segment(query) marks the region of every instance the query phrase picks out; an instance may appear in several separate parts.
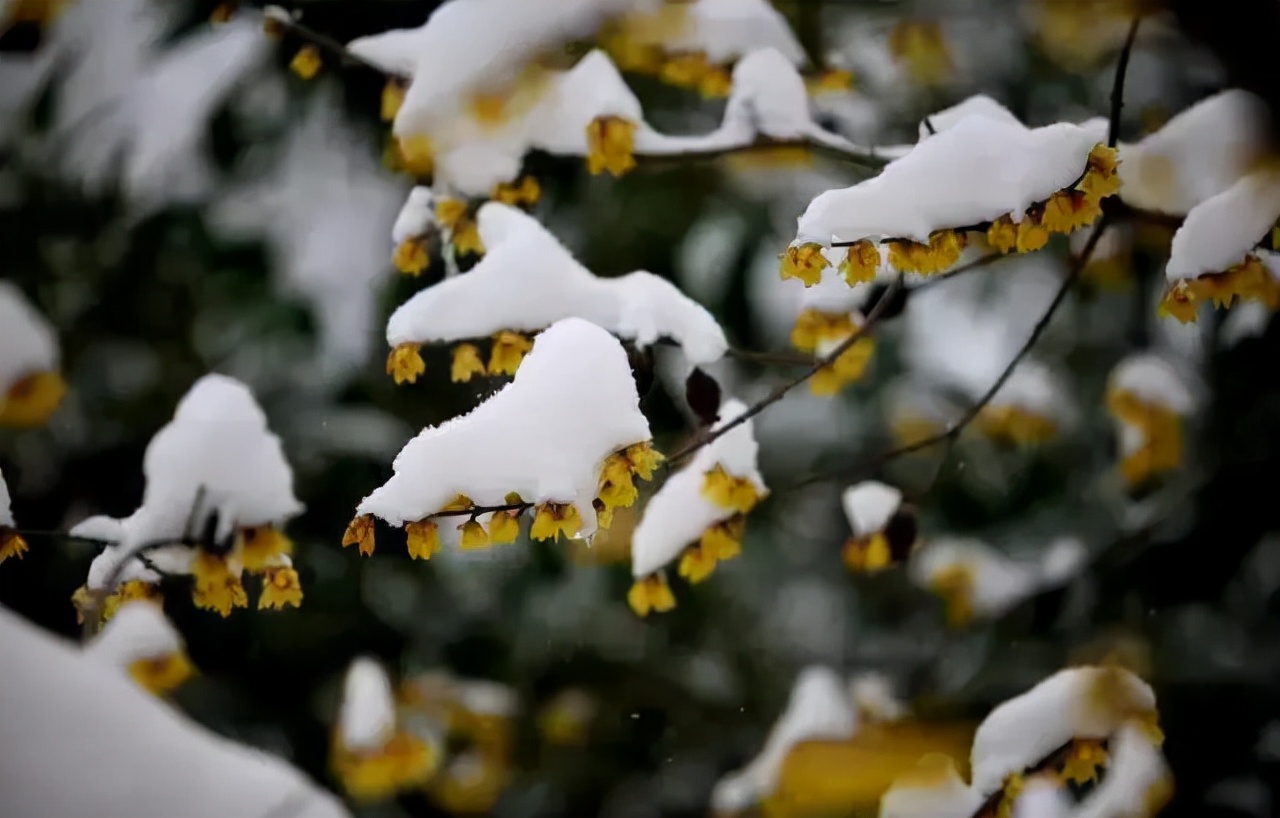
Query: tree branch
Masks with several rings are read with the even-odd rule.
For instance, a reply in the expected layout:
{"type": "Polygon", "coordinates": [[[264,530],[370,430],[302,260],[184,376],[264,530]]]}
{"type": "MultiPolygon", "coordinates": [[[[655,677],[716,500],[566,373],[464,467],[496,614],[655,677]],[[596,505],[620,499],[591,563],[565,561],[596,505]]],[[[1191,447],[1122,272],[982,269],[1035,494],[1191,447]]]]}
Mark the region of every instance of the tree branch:
{"type": "Polygon", "coordinates": [[[1123,106],[1123,96],[1125,80],[1128,66],[1142,16],[1136,16],[1132,22],[1119,56],[1111,94],[1111,105],[1109,119],[1108,146],[1115,147],[1118,141],[1121,114],[1123,106]]]}
{"type": "Polygon", "coordinates": [[[385,76],[407,82],[408,77],[388,70],[350,51],[345,44],[302,23],[287,10],[280,6],[269,5],[263,8],[264,19],[283,28],[293,34],[337,56],[343,64],[355,64],[374,71],[385,76]]]}

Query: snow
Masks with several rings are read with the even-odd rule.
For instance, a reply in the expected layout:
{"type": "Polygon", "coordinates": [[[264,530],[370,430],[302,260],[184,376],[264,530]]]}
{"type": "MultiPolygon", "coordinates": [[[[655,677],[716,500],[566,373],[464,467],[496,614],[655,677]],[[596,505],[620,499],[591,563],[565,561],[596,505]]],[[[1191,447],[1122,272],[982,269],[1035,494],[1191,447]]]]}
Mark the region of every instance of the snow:
{"type": "Polygon", "coordinates": [[[974,738],[971,757],[973,788],[984,798],[999,789],[1006,775],[1029,768],[1071,739],[1107,739],[1131,718],[1155,713],[1155,696],[1150,686],[1127,670],[1111,667],[1080,667],[1063,670],[1042,681],[1029,691],[1003,703],[993,710],[979,726],[974,738]]]}
{"type": "Polygon", "coordinates": [[[390,680],[381,666],[373,659],[362,657],[352,662],[346,674],[337,728],[341,746],[348,751],[375,751],[380,749],[393,737],[396,727],[395,701],[390,680]]]}
{"type": "Polygon", "coordinates": [[[899,489],[877,481],[868,480],[847,488],[842,494],[842,505],[855,537],[865,537],[883,530],[892,516],[896,513],[902,504],[903,496],[899,489]]]}
{"type": "MultiPolygon", "coordinates": [[[[699,450],[685,467],[671,475],[650,499],[632,536],[632,571],[636,578],[647,577],[677,558],[686,547],[697,542],[704,531],[734,516],[736,512],[711,502],[703,496],[704,475],[719,464],[730,476],[748,478],[762,496],[768,490],[757,467],[758,446],[754,434],[753,421],[747,420],[699,450]]],[[[712,428],[719,428],[741,415],[748,408],[739,400],[729,399],[720,407],[718,423],[712,428]]]]}
{"type": "Polygon", "coordinates": [[[850,698],[860,718],[874,722],[893,722],[905,717],[910,713],[907,704],[897,697],[891,680],[882,673],[874,671],[868,671],[854,675],[850,680],[848,688],[850,698]]]}
{"type": "Polygon", "coordinates": [[[803,48],[783,15],[766,0],[700,0],[687,6],[684,17],[673,31],[663,31],[663,39],[650,43],[639,37],[638,43],[655,45],[672,54],[702,52],[711,64],[727,64],[757,48],[774,48],[787,58],[789,65],[800,66],[807,61],[803,48]]]}
{"type": "Polygon", "coordinates": [[[59,353],[58,341],[52,326],[26,298],[16,285],[6,281],[0,281],[0,408],[3,407],[5,393],[21,378],[37,373],[58,371],[59,353]]]}
{"type": "Polygon", "coordinates": [[[652,131],[645,122],[640,101],[631,90],[610,58],[601,50],[592,50],[571,69],[558,77],[551,92],[534,114],[535,122],[532,126],[532,146],[554,153],[585,156],[587,152],[586,129],[593,120],[600,117],[617,117],[637,125],[636,141],[638,149],[646,145],[646,140],[661,140],[660,136],[652,131]]]}
{"type": "Polygon", "coordinates": [[[6,482],[2,472],[0,472],[0,527],[15,527],[16,523],[11,508],[11,496],[6,482]]]}
{"type": "Polygon", "coordinates": [[[1083,548],[1077,541],[1064,539],[1049,547],[1035,560],[1015,560],[981,541],[970,538],[943,538],[930,541],[910,558],[909,568],[911,579],[926,589],[937,576],[956,568],[966,569],[970,572],[973,584],[969,601],[978,618],[995,618],[1036,594],[1064,584],[1074,578],[1082,566],[1085,555],[1083,548]]]}
{"type": "Polygon", "coordinates": [[[35,818],[56,818],[69,815],[125,815],[148,818],[179,815],[203,818],[297,814],[326,818],[342,818],[348,814],[338,801],[282,760],[215,735],[138,687],[123,674],[106,674],[77,647],[32,626],[6,608],[0,607],[0,664],[23,672],[0,674],[0,746],[16,748],[0,767],[0,786],[7,813],[35,818]]]}
{"type": "Polygon", "coordinates": [[[712,794],[712,808],[718,810],[738,811],[748,807],[774,791],[785,758],[794,746],[808,740],[827,739],[838,740],[852,738],[857,728],[857,720],[839,676],[828,667],[810,666],[801,671],[794,684],[786,708],[772,728],[760,753],[745,767],[726,776],[717,783],[712,794]]]}
{"type": "Polygon", "coordinates": [[[1120,199],[1136,208],[1182,216],[1202,202],[1224,191],[1248,173],[1268,152],[1266,105],[1258,98],[1245,90],[1231,89],[1208,97],[1172,117],[1159,130],[1136,143],[1119,145],[1120,199]]]}
{"type": "Polygon", "coordinates": [[[434,221],[433,194],[430,188],[423,186],[415,186],[410,192],[395,221],[392,230],[392,240],[397,245],[407,240],[421,236],[426,233],[434,221]]]}
{"type": "Polygon", "coordinates": [[[1169,260],[1166,267],[1166,277],[1172,282],[1211,273],[1223,272],[1241,262],[1253,247],[1265,237],[1280,216],[1280,168],[1264,167],[1243,177],[1221,192],[1194,206],[1174,235],[1169,260]]]}
{"type": "Polygon", "coordinates": [[[1071,810],[1072,804],[1062,785],[1048,777],[1035,777],[1026,781],[1021,792],[1017,797],[1013,806],[1013,818],[1067,818],[1072,814],[1071,810]]]}
{"type": "Polygon", "coordinates": [[[1194,397],[1176,367],[1157,353],[1135,353],[1126,357],[1115,366],[1108,379],[1108,391],[1126,392],[1145,403],[1163,407],[1179,415],[1188,415],[1195,407],[1194,397]]]}
{"type": "Polygon", "coordinates": [[[1062,381],[1051,368],[1042,362],[1029,358],[1021,361],[989,403],[991,407],[1009,406],[1018,408],[1040,417],[1063,419],[1069,407],[1062,381]]]}
{"type": "Polygon", "coordinates": [[[814,199],[799,220],[796,243],[815,242],[826,246],[835,241],[855,241],[864,238],[904,238],[926,243],[932,231],[980,223],[1010,213],[1017,222],[1028,206],[1071,184],[1084,172],[1090,150],[1105,137],[1105,121],[1091,120],[1083,125],[1057,123],[1035,129],[989,116],[966,116],[945,130],[919,144],[906,155],[888,164],[880,174],[848,188],[827,191],[814,199]]]}
{"type": "Polygon", "coordinates": [[[612,279],[598,278],[578,262],[560,242],[533,217],[503,203],[488,202],[480,208],[477,219],[478,232],[488,252],[467,275],[448,278],[417,293],[395,311],[387,323],[387,342],[393,347],[403,343],[443,343],[491,335],[499,330],[536,331],[568,316],[583,318],[645,348],[661,338],[672,338],[682,346],[686,356],[695,366],[720,359],[728,347],[722,330],[709,313],[667,281],[643,270],[612,279]]]}
{"type": "Polygon", "coordinates": [[[114,615],[104,624],[102,629],[84,649],[86,655],[120,668],[126,668],[134,661],[160,658],[181,653],[184,649],[184,643],[178,632],[165,616],[161,607],[153,602],[144,600],[134,600],[123,603],[114,615]]]}
{"type": "MultiPolygon", "coordinates": [[[[514,490],[527,502],[573,503],[584,521],[581,536],[589,536],[596,528],[592,501],[597,493],[602,462],[613,452],[651,438],[647,421],[642,413],[625,351],[617,340],[602,329],[580,318],[565,318],[539,334],[512,382],[469,413],[425,430],[406,444],[393,463],[394,475],[359,504],[358,514],[373,514],[393,525],[419,520],[438,511],[461,493],[479,505],[499,505],[514,490]]],[[[477,275],[474,270],[458,280],[477,275]]]]}
{"type": "Polygon", "coordinates": [[[514,716],[519,708],[515,692],[511,687],[494,681],[478,679],[457,679],[451,681],[461,707],[469,713],[480,715],[507,717],[514,716]]]}
{"type": "Polygon", "coordinates": [[[921,758],[916,767],[900,776],[881,797],[879,818],[971,818],[978,810],[984,799],[963,781],[950,757],[936,753],[930,753],[921,758]]]}
{"type": "Polygon", "coordinates": [[[935,134],[949,129],[966,117],[974,116],[986,118],[1009,124],[1021,124],[1017,117],[1002,104],[985,94],[975,94],[954,105],[931,114],[919,124],[919,140],[923,141],[935,134]]]}
{"type": "MultiPolygon", "coordinates": [[[[215,534],[221,541],[237,527],[279,524],[303,511],[292,491],[292,474],[278,438],[267,427],[266,418],[246,386],[232,378],[214,374],[199,379],[178,404],[173,419],[155,435],[146,450],[143,467],[147,482],[142,505],[129,517],[119,521],[120,547],[129,551],[141,545],[199,535],[207,518],[216,512],[218,524],[215,534]]],[[[93,525],[108,534],[109,523],[94,521],[93,525]]]]}
{"type": "Polygon", "coordinates": [[[1109,747],[1109,761],[1106,774],[1101,783],[1091,791],[1071,814],[1071,818],[1119,818],[1148,815],[1152,805],[1149,799],[1154,794],[1162,792],[1168,793],[1173,781],[1171,772],[1160,751],[1140,725],[1130,722],[1116,730],[1109,747]]]}

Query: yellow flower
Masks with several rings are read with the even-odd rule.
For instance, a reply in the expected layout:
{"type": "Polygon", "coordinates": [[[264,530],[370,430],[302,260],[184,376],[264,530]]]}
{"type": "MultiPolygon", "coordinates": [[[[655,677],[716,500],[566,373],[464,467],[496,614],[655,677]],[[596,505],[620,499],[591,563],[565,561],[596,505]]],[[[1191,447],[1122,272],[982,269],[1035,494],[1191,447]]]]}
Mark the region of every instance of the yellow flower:
{"type": "Polygon", "coordinates": [[[350,522],[343,535],[342,546],[358,545],[359,553],[364,556],[373,555],[375,548],[375,531],[373,517],[367,514],[356,517],[350,522]]]}
{"type": "Polygon", "coordinates": [[[806,84],[810,95],[815,96],[819,94],[839,92],[850,90],[854,87],[854,75],[848,70],[840,68],[827,68],[817,75],[808,79],[806,84]]]}
{"type": "Polygon", "coordinates": [[[240,530],[240,556],[243,567],[251,572],[260,572],[273,564],[279,556],[292,554],[292,541],[272,525],[253,527],[246,527],[240,530]]]}
{"type": "Polygon", "coordinates": [[[1061,782],[1081,785],[1096,781],[1100,768],[1104,766],[1108,759],[1107,750],[1101,741],[1093,739],[1074,739],[1071,743],[1067,756],[1063,762],[1060,776],[1061,782]]]}
{"type": "Polygon", "coordinates": [[[876,341],[868,336],[857,340],[832,363],[820,369],[809,381],[809,387],[812,394],[827,397],[836,395],[847,385],[861,379],[874,354],[876,341]]]}
{"type": "Polygon", "coordinates": [[[750,511],[762,498],[755,484],[750,479],[729,474],[719,463],[704,475],[702,493],[703,497],[715,505],[744,514],[750,511]]]}
{"type": "Polygon", "coordinates": [[[404,240],[397,245],[393,254],[393,264],[398,271],[404,274],[418,276],[429,267],[429,257],[425,240],[421,237],[415,237],[404,240]]]}
{"type": "Polygon", "coordinates": [[[852,537],[846,542],[842,554],[845,565],[852,573],[874,573],[888,567],[892,562],[892,553],[886,536],[881,532],[876,532],[868,537],[862,538],[852,537]]]}
{"type": "Polygon", "coordinates": [[[1171,316],[1185,324],[1196,320],[1199,303],[1195,292],[1185,279],[1170,285],[1166,290],[1158,307],[1158,313],[1163,316],[1171,316]]]}
{"type": "Polygon", "coordinates": [[[655,471],[664,460],[664,456],[654,448],[650,440],[628,446],[624,452],[634,474],[647,481],[651,480],[655,471]]]}
{"type": "MultiPolygon", "coordinates": [[[[102,613],[99,621],[104,623],[114,616],[120,606],[126,602],[136,600],[147,600],[160,601],[160,592],[158,587],[142,580],[127,580],[117,586],[114,592],[106,596],[102,604],[102,613]]],[[[82,617],[84,611],[78,611],[82,617]]]]}
{"type": "Polygon", "coordinates": [[[723,99],[728,97],[732,90],[732,79],[730,73],[724,68],[720,66],[711,66],[698,83],[698,92],[704,99],[723,99]]]}
{"type": "Polygon", "coordinates": [[[295,74],[305,80],[313,79],[317,74],[322,66],[322,62],[319,50],[315,45],[308,44],[302,47],[291,60],[289,67],[295,74]]]}
{"type": "Polygon", "coordinates": [[[850,313],[830,313],[821,311],[815,308],[808,308],[800,313],[792,330],[790,339],[793,346],[803,352],[814,352],[819,345],[825,342],[839,342],[853,333],[857,328],[850,313]]]}
{"type": "Polygon", "coordinates": [[[831,265],[822,252],[822,246],[814,242],[798,245],[789,246],[781,256],[780,276],[784,280],[798,277],[807,288],[816,285],[821,279],[823,270],[831,265]]]}
{"type": "Polygon", "coordinates": [[[414,343],[401,343],[390,351],[387,361],[386,370],[387,374],[392,376],[397,384],[412,383],[425,371],[425,364],[420,354],[420,344],[414,343]]]}
{"type": "Polygon", "coordinates": [[[691,52],[677,55],[666,60],[661,69],[659,77],[663,82],[677,87],[690,89],[698,88],[702,80],[713,69],[704,52],[691,52]]]}
{"type": "Polygon", "coordinates": [[[1119,161],[1116,149],[1099,143],[1093,147],[1089,155],[1085,173],[1076,187],[1088,196],[1095,203],[1104,198],[1118,193],[1121,184],[1117,170],[1119,161]]]}
{"type": "Polygon", "coordinates": [[[407,172],[416,177],[428,177],[434,172],[434,147],[429,138],[424,135],[415,135],[407,138],[399,139],[397,144],[400,163],[407,172]]]}
{"type": "Polygon", "coordinates": [[[396,78],[389,78],[384,85],[381,97],[380,113],[381,121],[390,122],[395,119],[404,101],[406,90],[404,83],[396,78]]]}
{"type": "Polygon", "coordinates": [[[479,235],[477,225],[474,219],[469,217],[459,218],[449,235],[456,252],[460,254],[468,254],[481,255],[485,252],[485,248],[479,235]]]}
{"type": "Polygon", "coordinates": [[[440,759],[435,750],[423,740],[403,731],[395,734],[383,747],[371,752],[354,753],[335,745],[333,763],[335,772],[352,798],[362,801],[374,801],[389,798],[397,792],[423,786],[429,782],[438,767],[440,759]]]}
{"type": "Polygon", "coordinates": [[[851,286],[873,280],[880,265],[880,253],[878,248],[873,242],[864,239],[848,247],[845,259],[840,263],[839,270],[847,283],[851,286]]]}
{"type": "Polygon", "coordinates": [[[966,242],[964,235],[953,230],[939,230],[931,234],[927,245],[915,241],[896,240],[889,242],[889,263],[896,269],[902,272],[913,272],[925,275],[929,275],[941,272],[952,266],[958,260],[966,242]]]}
{"type": "Polygon", "coordinates": [[[1013,405],[988,405],[982,409],[977,419],[979,428],[987,437],[1023,446],[1042,444],[1054,438],[1058,431],[1056,421],[1052,418],[1037,414],[1013,405]]]}
{"type": "Polygon", "coordinates": [[[936,572],[929,579],[929,585],[932,591],[944,601],[948,624],[954,628],[962,628],[968,625],[974,618],[973,596],[975,579],[972,569],[966,565],[956,564],[936,572]]]}
{"type": "Polygon", "coordinates": [[[509,331],[502,331],[494,336],[488,366],[489,373],[494,376],[501,375],[514,376],[525,354],[531,350],[532,342],[522,334],[509,331]]]}
{"type": "Polygon", "coordinates": [[[303,595],[298,574],[292,566],[270,566],[265,573],[263,589],[259,599],[258,608],[283,610],[287,606],[300,607],[303,595]]]}
{"type": "Polygon", "coordinates": [[[567,538],[573,538],[582,527],[581,517],[576,507],[571,503],[561,503],[547,502],[537,506],[534,520],[530,529],[530,538],[537,540],[557,539],[562,535],[567,538]]]}
{"type": "Polygon", "coordinates": [[[678,567],[678,575],[685,578],[692,584],[697,584],[708,578],[713,572],[717,563],[717,559],[715,555],[703,549],[700,544],[691,546],[685,549],[681,557],[678,567]]]}
{"type": "Polygon", "coordinates": [[[589,173],[597,175],[605,171],[616,177],[622,176],[636,166],[634,155],[634,138],[637,124],[616,116],[597,117],[586,126],[588,151],[587,162],[589,173]]]}
{"type": "Polygon", "coordinates": [[[475,503],[467,496],[463,494],[458,494],[441,508],[440,511],[461,511],[468,510],[474,507],[475,503]]]}
{"type": "Polygon", "coordinates": [[[1031,213],[1027,213],[1017,227],[1016,251],[1020,253],[1030,253],[1041,249],[1048,243],[1049,235],[1049,230],[1040,223],[1038,218],[1031,213]]]}
{"type": "Polygon", "coordinates": [[[745,518],[742,514],[734,516],[705,530],[701,536],[699,546],[703,552],[718,561],[725,561],[741,555],[741,542],[745,529],[745,518]]]}
{"type": "Polygon", "coordinates": [[[155,695],[164,695],[178,687],[194,674],[194,668],[185,654],[181,650],[155,657],[135,660],[128,665],[128,673],[136,684],[155,695]]]}
{"type": "Polygon", "coordinates": [[[1053,193],[1045,204],[1041,222],[1049,232],[1067,234],[1093,223],[1102,213],[1100,203],[1079,190],[1064,190],[1053,193]]]}
{"type": "Polygon", "coordinates": [[[987,231],[986,238],[989,245],[993,248],[1003,253],[1010,253],[1017,247],[1018,235],[1018,227],[1013,223],[1010,215],[1006,214],[993,221],[987,231]]]}
{"type": "Polygon", "coordinates": [[[439,225],[448,230],[453,230],[467,216],[468,208],[466,201],[451,197],[442,197],[435,202],[435,220],[439,225]]]}
{"type": "Polygon", "coordinates": [[[525,176],[520,180],[519,184],[501,183],[497,185],[491,195],[490,199],[512,206],[531,206],[537,203],[540,197],[541,191],[540,185],[533,176],[525,176]]]}
{"type": "Polygon", "coordinates": [[[606,459],[602,468],[599,485],[598,496],[606,508],[631,506],[638,497],[638,491],[632,478],[632,465],[623,453],[615,453],[606,459]]]}
{"type": "Polygon", "coordinates": [[[429,559],[440,550],[440,544],[437,524],[433,520],[428,519],[415,522],[409,522],[405,526],[407,551],[412,559],[429,559]]]}
{"type": "Polygon", "coordinates": [[[469,343],[461,343],[452,348],[451,381],[457,383],[469,382],[476,375],[485,376],[486,368],[478,348],[474,345],[469,343]]]}
{"type": "Polygon", "coordinates": [[[248,606],[247,596],[239,575],[231,570],[225,558],[202,551],[196,555],[192,565],[192,573],[194,578],[193,601],[198,607],[215,611],[224,617],[229,616],[232,608],[248,606]]]}
{"type": "Polygon", "coordinates": [[[953,65],[941,27],[937,21],[902,19],[891,31],[889,37],[889,51],[905,68],[909,76],[918,84],[927,86],[943,84],[953,70],[953,65]]]}
{"type": "Polygon", "coordinates": [[[1021,773],[1009,773],[1004,779],[996,809],[996,818],[1012,818],[1014,805],[1024,789],[1025,779],[1021,773]]]}
{"type": "Polygon", "coordinates": [[[642,617],[647,616],[651,611],[661,613],[672,610],[676,604],[674,596],[662,573],[657,573],[635,581],[629,590],[627,599],[629,605],[636,614],[642,617]]]}
{"type": "Polygon", "coordinates": [[[490,547],[489,535],[478,521],[473,519],[462,524],[458,528],[461,533],[461,538],[459,546],[461,550],[475,550],[490,547]]]}
{"type": "Polygon", "coordinates": [[[520,510],[504,511],[494,512],[489,521],[488,538],[493,545],[508,544],[515,542],[519,534],[520,528],[519,524],[520,510]]]}
{"type": "Polygon", "coordinates": [[[21,558],[29,549],[28,545],[23,537],[11,528],[0,526],[0,564],[10,558],[21,558]]]}
{"type": "Polygon", "coordinates": [[[67,390],[67,384],[57,372],[39,372],[27,375],[14,382],[0,401],[0,427],[31,428],[43,425],[59,405],[67,390]]]}

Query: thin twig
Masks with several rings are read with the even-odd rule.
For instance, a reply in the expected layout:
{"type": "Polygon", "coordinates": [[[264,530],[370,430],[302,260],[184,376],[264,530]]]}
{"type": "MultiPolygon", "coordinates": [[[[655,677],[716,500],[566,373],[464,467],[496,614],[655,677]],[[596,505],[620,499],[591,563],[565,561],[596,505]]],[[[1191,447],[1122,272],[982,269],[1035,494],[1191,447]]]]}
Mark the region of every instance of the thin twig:
{"type": "Polygon", "coordinates": [[[464,509],[454,509],[438,512],[428,515],[425,519],[450,517],[469,516],[473,518],[483,513],[495,513],[507,511],[517,511],[522,512],[533,507],[535,503],[525,502],[519,502],[488,506],[474,506],[464,509]]]}
{"type": "Polygon", "coordinates": [[[1123,93],[1127,70],[1141,20],[1141,16],[1136,16],[1132,22],[1125,41],[1119,56],[1111,94],[1111,104],[1109,120],[1108,147],[1115,147],[1118,141],[1121,114],[1123,106],[1123,93]]]}
{"type": "Polygon", "coordinates": [[[919,284],[907,289],[908,293],[920,292],[942,282],[959,276],[975,269],[983,268],[1003,259],[1015,257],[1015,254],[1002,253],[997,251],[985,255],[966,263],[953,268],[943,273],[931,276],[919,284]]]}
{"type": "Polygon", "coordinates": [[[805,372],[777,387],[762,399],[752,405],[732,420],[701,436],[669,457],[665,463],[672,465],[697,451],[763,411],[767,407],[779,401],[794,388],[806,382],[824,368],[832,364],[857,341],[867,336],[881,319],[891,299],[902,286],[902,277],[900,273],[892,282],[858,329],[847,337],[828,354],[816,359],[805,372]]]}
{"type": "Polygon", "coordinates": [[[337,56],[343,63],[359,65],[391,78],[407,82],[409,78],[375,63],[352,52],[345,44],[302,23],[287,10],[280,6],[270,5],[263,9],[264,18],[280,26],[299,37],[337,56]]]}

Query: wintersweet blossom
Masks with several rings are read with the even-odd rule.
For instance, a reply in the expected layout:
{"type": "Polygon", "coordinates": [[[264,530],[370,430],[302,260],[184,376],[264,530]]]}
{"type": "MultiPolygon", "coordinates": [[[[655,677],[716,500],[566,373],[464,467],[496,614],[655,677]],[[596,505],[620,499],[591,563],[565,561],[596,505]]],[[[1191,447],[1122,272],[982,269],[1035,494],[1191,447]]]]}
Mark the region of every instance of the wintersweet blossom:
{"type": "Polygon", "coordinates": [[[1181,468],[1184,462],[1183,424],[1195,408],[1195,401],[1184,377],[1172,363],[1155,354],[1137,353],[1119,362],[1109,375],[1106,398],[1107,409],[1116,423],[1121,453],[1119,472],[1129,487],[1139,487],[1159,476],[1181,468]]]}
{"type": "Polygon", "coordinates": [[[85,654],[126,672],[138,685],[154,694],[163,695],[177,688],[194,672],[180,635],[164,615],[161,606],[150,600],[133,600],[121,604],[117,612],[85,648],[85,654]]]}
{"type": "Polygon", "coordinates": [[[359,658],[349,666],[345,680],[341,704],[332,739],[331,765],[347,792],[354,798],[364,801],[384,800],[401,791],[425,785],[439,767],[440,757],[438,748],[405,729],[400,723],[390,680],[381,666],[370,658],[359,658]]]}
{"type": "Polygon", "coordinates": [[[903,495],[897,488],[875,481],[864,481],[846,489],[842,496],[842,505],[853,532],[843,548],[844,561],[849,570],[857,572],[875,572],[904,560],[917,542],[917,528],[913,511],[903,505],[903,495]]]}
{"type": "Polygon", "coordinates": [[[536,219],[514,207],[491,201],[480,208],[477,223],[488,253],[467,275],[450,277],[417,293],[395,311],[387,323],[387,340],[392,349],[387,365],[398,381],[415,380],[425,369],[419,350],[424,343],[455,343],[451,373],[454,380],[465,381],[477,375],[513,375],[531,346],[525,334],[540,331],[563,318],[578,316],[644,348],[666,337],[680,343],[691,363],[704,364],[720,359],[728,347],[723,331],[709,313],[665,280],[642,270],[611,279],[595,277],[536,219]],[[472,339],[490,339],[488,360],[472,339]]]}
{"type": "Polygon", "coordinates": [[[972,818],[984,802],[982,797],[965,782],[951,757],[940,753],[930,753],[920,758],[915,767],[902,773],[883,794],[880,803],[879,818],[972,818]]]}
{"type": "Polygon", "coordinates": [[[939,538],[929,542],[911,557],[908,572],[915,583],[930,590],[943,600],[949,625],[962,628],[975,620],[998,617],[1033,595],[1068,583],[1081,569],[1087,556],[1084,546],[1077,539],[1063,538],[1052,543],[1034,560],[1015,560],[977,539],[939,538]]]}
{"type": "Polygon", "coordinates": [[[59,349],[56,335],[48,320],[35,309],[16,286],[9,282],[0,282],[0,426],[29,427],[43,425],[59,404],[66,391],[66,385],[59,373],[59,349]]]}
{"type": "MultiPolygon", "coordinates": [[[[688,464],[670,476],[649,501],[632,537],[632,572],[635,580],[628,594],[628,603],[639,616],[670,610],[676,603],[666,579],[664,568],[679,558],[677,573],[693,584],[707,579],[719,563],[737,556],[741,551],[746,515],[769,492],[757,467],[757,445],[752,422],[748,419],[698,450],[688,464]]],[[[748,408],[738,400],[727,400],[720,408],[717,429],[741,416],[748,408]]]]}
{"type": "Polygon", "coordinates": [[[2,473],[0,473],[0,564],[10,558],[20,558],[28,549],[28,545],[25,540],[16,530],[16,523],[11,508],[11,499],[7,484],[2,473]]]}
{"type": "MultiPolygon", "coordinates": [[[[635,502],[632,478],[650,479],[660,456],[652,449],[648,423],[639,408],[639,399],[625,351],[610,333],[580,318],[564,318],[538,335],[512,382],[465,415],[424,430],[404,447],[393,463],[394,475],[359,504],[356,516],[344,536],[343,545],[357,545],[364,554],[374,549],[373,517],[406,529],[411,555],[427,557],[439,547],[438,526],[449,522],[440,514],[478,509],[474,514],[455,514],[464,529],[486,511],[535,511],[529,535],[535,538],[588,537],[607,522],[610,509],[635,502]]],[[[490,517],[487,537],[493,543],[495,519],[504,540],[510,537],[510,519],[490,517]]]]}

